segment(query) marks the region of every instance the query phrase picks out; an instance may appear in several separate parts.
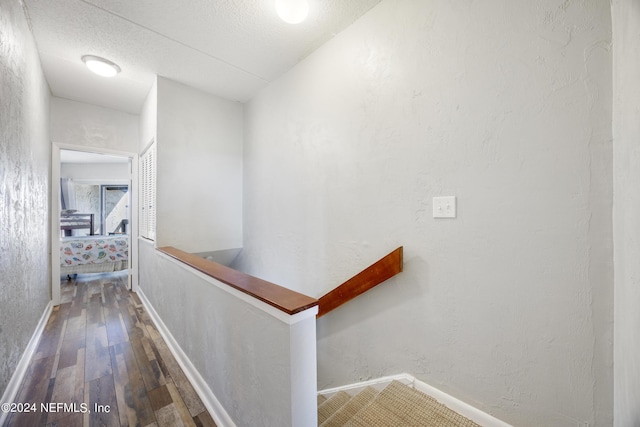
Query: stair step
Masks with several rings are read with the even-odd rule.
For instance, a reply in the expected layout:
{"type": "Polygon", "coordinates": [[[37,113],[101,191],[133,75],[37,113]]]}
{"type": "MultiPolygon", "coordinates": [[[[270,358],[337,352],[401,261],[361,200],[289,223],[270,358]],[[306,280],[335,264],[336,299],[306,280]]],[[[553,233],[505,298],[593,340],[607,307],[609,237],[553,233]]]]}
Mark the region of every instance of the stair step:
{"type": "Polygon", "coordinates": [[[372,387],[367,387],[353,397],[331,416],[321,424],[321,427],[341,427],[363,408],[371,402],[372,402],[378,393],[378,391],[372,387]]]}
{"type": "Polygon", "coordinates": [[[323,396],[318,395],[318,426],[323,427],[375,427],[398,426],[474,427],[481,426],[450,409],[430,396],[398,381],[393,381],[380,392],[372,387],[367,387],[354,397],[343,391],[336,393],[328,399],[323,396]]]}
{"type": "Polygon", "coordinates": [[[347,393],[343,391],[338,392],[319,405],[318,410],[318,425],[320,425],[330,417],[336,412],[345,404],[351,399],[351,396],[347,393]]]}
{"type": "Polygon", "coordinates": [[[317,397],[317,403],[318,407],[324,402],[328,399],[323,395],[319,394],[317,397]]]}
{"type": "Polygon", "coordinates": [[[479,425],[446,407],[427,395],[397,381],[393,381],[375,397],[373,401],[353,416],[345,426],[354,427],[369,427],[398,425],[399,426],[427,426],[450,427],[480,427],[479,425]]]}

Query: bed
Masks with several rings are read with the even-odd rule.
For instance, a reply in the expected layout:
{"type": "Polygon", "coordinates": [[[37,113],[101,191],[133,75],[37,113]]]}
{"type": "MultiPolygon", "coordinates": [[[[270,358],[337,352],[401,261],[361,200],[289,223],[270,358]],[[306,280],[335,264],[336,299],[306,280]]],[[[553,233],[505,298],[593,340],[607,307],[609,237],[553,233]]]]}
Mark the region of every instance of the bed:
{"type": "Polygon", "coordinates": [[[120,271],[128,268],[129,242],[129,235],[98,236],[94,235],[90,236],[74,236],[61,238],[60,255],[61,275],[66,275],[120,271]]]}
{"type": "Polygon", "coordinates": [[[71,276],[77,274],[112,272],[128,269],[129,241],[129,236],[125,234],[117,234],[106,236],[94,235],[94,215],[78,213],[74,211],[62,211],[61,216],[60,229],[64,237],[60,237],[60,265],[61,275],[71,276]],[[72,236],[74,230],[85,230],[86,236],[72,236]]]}
{"type": "Polygon", "coordinates": [[[85,234],[94,235],[94,214],[90,213],[87,214],[83,213],[75,213],[78,211],[72,210],[66,210],[61,213],[60,220],[60,228],[64,236],[73,236],[73,230],[87,230],[85,234]]]}

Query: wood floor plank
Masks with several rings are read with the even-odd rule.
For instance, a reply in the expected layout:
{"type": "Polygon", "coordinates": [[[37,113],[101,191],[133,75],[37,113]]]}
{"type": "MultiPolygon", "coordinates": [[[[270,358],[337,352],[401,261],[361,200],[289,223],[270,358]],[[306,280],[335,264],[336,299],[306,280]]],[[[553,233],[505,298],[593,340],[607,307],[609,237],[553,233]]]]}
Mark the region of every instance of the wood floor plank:
{"type": "Polygon", "coordinates": [[[206,410],[200,398],[184,373],[166,344],[162,339],[155,342],[155,343],[159,353],[166,366],[172,380],[182,396],[184,401],[190,412],[192,417],[206,410]]]}
{"type": "Polygon", "coordinates": [[[105,320],[107,329],[107,333],[109,345],[112,345],[129,340],[127,334],[123,326],[121,318],[120,311],[118,307],[104,307],[105,316],[105,320]]]}
{"type": "Polygon", "coordinates": [[[66,303],[54,308],[50,317],[46,325],[34,356],[36,359],[55,355],[63,332],[64,321],[67,317],[70,304],[66,303]]]}
{"type": "MultiPolygon", "coordinates": [[[[118,405],[118,411],[120,415],[120,426],[131,426],[140,425],[139,418],[147,420],[154,419],[150,408],[138,403],[139,399],[134,399],[132,389],[132,385],[129,379],[129,375],[121,345],[110,346],[111,356],[111,361],[113,368],[113,374],[116,392],[116,401],[118,405]],[[141,411],[137,411],[136,407],[142,407],[141,411]]],[[[138,382],[142,383],[141,377],[138,382]]]]}
{"type": "Polygon", "coordinates": [[[107,331],[109,343],[111,345],[128,340],[127,333],[122,323],[120,315],[120,307],[115,295],[114,284],[110,283],[104,286],[104,292],[105,300],[103,309],[105,322],[107,327],[107,331]]]}
{"type": "Polygon", "coordinates": [[[102,293],[104,300],[104,307],[117,308],[117,303],[115,295],[115,287],[114,283],[110,282],[105,282],[102,287],[102,293]]]}
{"type": "Polygon", "coordinates": [[[129,335],[136,326],[137,319],[135,313],[135,309],[130,305],[132,304],[121,304],[120,307],[121,318],[124,325],[124,329],[129,335]]]}
{"type": "Polygon", "coordinates": [[[173,382],[169,381],[166,386],[171,396],[174,405],[184,426],[195,427],[195,423],[192,416],[189,411],[189,409],[185,403],[181,394],[173,382]]]}
{"type": "Polygon", "coordinates": [[[144,381],[134,354],[131,348],[130,342],[115,344],[114,349],[116,353],[118,366],[123,363],[127,373],[128,383],[125,384],[125,391],[124,395],[128,413],[132,411],[139,420],[141,425],[145,425],[154,421],[154,413],[152,408],[144,381]]]}
{"type": "MultiPolygon", "coordinates": [[[[47,390],[44,398],[41,402],[53,402],[52,398],[54,386],[55,384],[55,378],[50,378],[49,381],[47,390]]],[[[46,422],[46,418],[48,417],[48,413],[46,412],[41,411],[42,416],[41,419],[43,423],[46,422]]]]}
{"type": "MultiPolygon", "coordinates": [[[[90,400],[90,390],[88,386],[86,386],[90,383],[88,383],[87,381],[83,387],[83,402],[88,403],[90,400]]],[[[90,427],[90,414],[87,410],[87,412],[83,413],[83,426],[86,427],[90,427]]]]}
{"type": "Polygon", "coordinates": [[[139,369],[145,384],[147,390],[152,390],[162,385],[159,378],[156,376],[157,372],[152,365],[155,360],[151,361],[148,358],[147,353],[144,348],[142,341],[145,338],[139,329],[130,335],[130,344],[138,364],[139,369]]]}
{"type": "Polygon", "coordinates": [[[154,377],[159,385],[163,385],[166,384],[166,377],[168,372],[164,364],[164,361],[159,357],[159,353],[154,342],[150,340],[149,336],[144,336],[142,339],[143,346],[149,362],[149,367],[154,377]]]}
{"type": "Polygon", "coordinates": [[[143,306],[143,305],[138,295],[134,293],[131,293],[131,297],[134,301],[134,306],[138,307],[143,306]]]}
{"type": "MultiPolygon", "coordinates": [[[[53,355],[48,357],[32,360],[27,374],[24,380],[15,402],[18,403],[34,403],[38,405],[40,402],[44,402],[48,389],[51,380],[50,376],[55,357],[53,355]]],[[[45,414],[41,413],[37,407],[38,411],[31,412],[13,413],[9,418],[8,427],[32,426],[41,425],[45,414]]]]}
{"type": "Polygon", "coordinates": [[[136,309],[139,320],[142,324],[146,326],[147,325],[152,324],[151,318],[150,317],[146,311],[143,305],[136,305],[136,309]]]}
{"type": "Polygon", "coordinates": [[[119,415],[120,423],[121,426],[126,426],[135,425],[136,418],[131,397],[131,390],[128,377],[128,374],[122,353],[117,351],[115,346],[110,346],[110,352],[114,381],[114,386],[119,415]],[[131,404],[130,406],[127,402],[127,392],[131,404]]]}
{"type": "Polygon", "coordinates": [[[97,293],[92,293],[89,297],[87,304],[87,324],[96,324],[100,325],[104,324],[103,307],[102,301],[101,294],[97,293]]]}
{"type": "Polygon", "coordinates": [[[156,416],[157,422],[159,427],[186,427],[182,420],[178,411],[175,407],[175,403],[173,403],[156,411],[156,416]]]}
{"type": "Polygon", "coordinates": [[[75,376],[75,394],[78,402],[86,402],[84,398],[85,372],[86,356],[85,348],[80,348],[77,353],[77,358],[75,376]]]}
{"type": "Polygon", "coordinates": [[[64,337],[60,351],[60,357],[58,363],[58,369],[63,369],[73,365],[76,363],[78,350],[85,347],[86,339],[86,313],[83,309],[78,316],[70,317],[67,320],[64,337]]]}
{"type": "MultiPolygon", "coordinates": [[[[55,379],[51,398],[51,402],[58,403],[76,404],[77,406],[80,403],[77,398],[75,386],[76,386],[76,366],[73,365],[65,368],[58,369],[55,379]]],[[[66,413],[64,409],[60,411],[56,410],[50,412],[47,416],[47,423],[54,422],[69,415],[68,410],[66,413]]]]}
{"type": "Polygon", "coordinates": [[[85,383],[112,373],[107,334],[105,325],[92,323],[87,325],[86,336],[86,347],[85,383]]]}
{"type": "Polygon", "coordinates": [[[72,300],[70,302],[69,317],[73,317],[80,316],[86,308],[86,301],[85,294],[86,290],[85,286],[75,286],[71,287],[74,289],[73,296],[72,300]]]}
{"type": "Polygon", "coordinates": [[[216,423],[215,422],[211,416],[207,411],[203,411],[203,412],[194,417],[194,423],[195,423],[197,427],[217,427],[216,423]]]}
{"type": "Polygon", "coordinates": [[[116,427],[120,425],[117,403],[115,397],[114,379],[112,375],[107,375],[90,381],[85,385],[89,390],[89,401],[88,401],[90,416],[90,425],[95,426],[116,427]]]}
{"type": "Polygon", "coordinates": [[[67,404],[61,411],[54,406],[50,412],[41,411],[11,415],[5,427],[42,426],[54,427],[133,426],[216,426],[145,310],[138,296],[128,290],[126,273],[79,275],[71,281],[63,280],[61,292],[63,304],[54,308],[15,401],[42,404],[67,404]],[[89,410],[84,413],[73,409],[81,409],[84,403],[89,410]],[[102,405],[102,412],[95,411],[94,404],[102,405]]]}
{"type": "Polygon", "coordinates": [[[158,339],[162,339],[162,337],[157,329],[153,323],[153,322],[150,321],[144,324],[151,340],[154,341],[158,339]]]}
{"type": "Polygon", "coordinates": [[[151,402],[152,408],[156,411],[172,403],[173,401],[172,397],[166,385],[163,385],[155,389],[149,391],[149,397],[151,402]]]}
{"type": "Polygon", "coordinates": [[[150,360],[149,361],[149,366],[152,373],[154,377],[159,385],[164,385],[167,381],[163,371],[160,364],[162,362],[156,359],[152,359],[150,360]]]}
{"type": "MultiPolygon", "coordinates": [[[[154,356],[155,364],[151,366],[154,368],[154,372],[159,380],[160,384],[166,384],[167,379],[171,376],[169,371],[166,365],[166,361],[162,357],[159,352],[157,346],[156,341],[150,340],[149,342],[149,346],[154,356]]],[[[164,342],[162,339],[158,342],[164,342]]]]}
{"type": "Polygon", "coordinates": [[[62,417],[53,421],[48,421],[46,425],[48,427],[83,427],[84,423],[83,419],[84,417],[83,412],[76,412],[72,413],[67,413],[62,417]]]}
{"type": "MultiPolygon", "coordinates": [[[[77,286],[61,286],[61,303],[65,303],[72,302],[76,297],[77,290],[77,286]]],[[[72,281],[68,280],[65,282],[69,283],[72,281]]]]}

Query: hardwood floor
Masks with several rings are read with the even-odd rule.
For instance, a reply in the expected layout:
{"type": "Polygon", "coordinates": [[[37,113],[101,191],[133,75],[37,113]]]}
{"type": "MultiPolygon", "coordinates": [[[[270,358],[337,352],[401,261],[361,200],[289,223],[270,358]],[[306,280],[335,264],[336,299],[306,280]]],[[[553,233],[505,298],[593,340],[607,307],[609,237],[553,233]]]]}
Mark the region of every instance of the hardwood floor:
{"type": "Polygon", "coordinates": [[[72,427],[79,426],[216,426],[213,420],[145,311],[137,295],[126,290],[127,272],[120,273],[79,275],[75,280],[65,281],[62,288],[62,304],[54,309],[26,375],[15,403],[26,404],[31,411],[10,414],[6,427],[58,426],[72,427]]]}

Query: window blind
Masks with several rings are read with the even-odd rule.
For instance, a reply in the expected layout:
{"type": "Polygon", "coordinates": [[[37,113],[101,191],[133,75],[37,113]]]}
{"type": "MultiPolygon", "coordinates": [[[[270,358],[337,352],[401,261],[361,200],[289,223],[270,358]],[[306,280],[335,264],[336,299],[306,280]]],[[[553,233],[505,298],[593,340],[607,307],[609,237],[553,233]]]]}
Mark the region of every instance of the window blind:
{"type": "Polygon", "coordinates": [[[140,157],[140,196],[141,200],[140,207],[140,235],[148,239],[155,241],[156,235],[156,187],[157,162],[156,143],[153,141],[140,157]]]}

